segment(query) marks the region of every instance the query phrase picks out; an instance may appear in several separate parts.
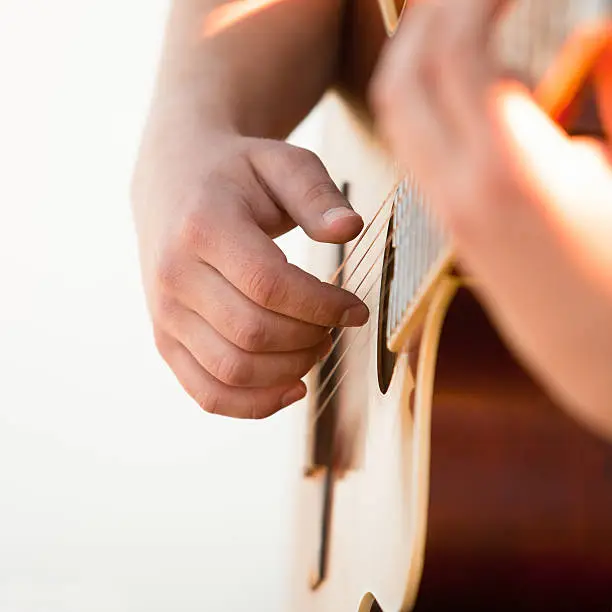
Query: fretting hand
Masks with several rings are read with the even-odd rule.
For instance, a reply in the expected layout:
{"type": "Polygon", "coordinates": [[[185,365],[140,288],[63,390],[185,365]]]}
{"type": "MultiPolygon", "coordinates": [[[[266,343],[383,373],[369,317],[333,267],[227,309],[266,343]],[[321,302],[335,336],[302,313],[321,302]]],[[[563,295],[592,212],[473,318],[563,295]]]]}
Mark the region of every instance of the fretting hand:
{"type": "MultiPolygon", "coordinates": [[[[571,138],[549,120],[522,86],[504,79],[490,49],[490,38],[504,3],[499,0],[420,0],[408,8],[398,32],[386,50],[373,85],[372,99],[381,133],[397,158],[416,175],[431,205],[450,232],[459,261],[477,281],[479,294],[508,342],[554,396],[578,418],[600,432],[612,433],[612,218],[612,175],[608,146],[589,140],[571,138]]],[[[594,69],[601,113],[608,135],[612,122],[612,52],[606,51],[594,69]]]]}

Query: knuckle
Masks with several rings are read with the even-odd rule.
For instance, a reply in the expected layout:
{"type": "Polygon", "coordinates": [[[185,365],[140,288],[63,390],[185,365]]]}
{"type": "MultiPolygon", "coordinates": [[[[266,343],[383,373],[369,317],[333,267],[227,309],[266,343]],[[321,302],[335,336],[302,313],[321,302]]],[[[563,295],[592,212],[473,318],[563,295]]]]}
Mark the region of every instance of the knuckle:
{"type": "MultiPolygon", "coordinates": [[[[433,2],[421,5],[420,26],[414,51],[414,59],[409,69],[409,76],[421,87],[430,87],[435,85],[445,61],[448,33],[448,18],[440,3],[433,2]]],[[[397,77],[400,81],[403,75],[398,71],[397,77]]],[[[398,82],[398,87],[403,86],[398,82]]],[[[410,85],[404,84],[404,88],[410,85]]]]}
{"type": "Polygon", "coordinates": [[[337,194],[338,189],[329,176],[328,172],[320,158],[313,152],[309,150],[297,147],[292,147],[287,150],[287,155],[285,161],[287,165],[288,174],[294,178],[297,182],[301,197],[308,203],[313,203],[320,198],[337,194]]]}
{"type": "Polygon", "coordinates": [[[319,157],[313,152],[307,149],[295,146],[285,149],[285,159],[287,164],[295,171],[300,171],[304,165],[313,165],[323,167],[323,165],[319,157]]]}
{"type": "Polygon", "coordinates": [[[243,322],[235,331],[235,342],[237,346],[246,351],[252,352],[261,351],[265,349],[267,345],[267,331],[265,326],[261,320],[254,319],[250,319],[243,322]]]}
{"type": "Polygon", "coordinates": [[[161,357],[167,362],[169,362],[171,357],[173,342],[170,336],[169,336],[156,326],[154,326],[154,340],[156,349],[161,357]]]}
{"type": "Polygon", "coordinates": [[[394,71],[387,70],[376,81],[372,89],[371,96],[371,103],[376,114],[383,118],[385,118],[389,112],[393,111],[395,106],[394,102],[398,97],[398,88],[399,84],[394,71]]]}
{"type": "Polygon", "coordinates": [[[327,196],[337,194],[338,190],[330,181],[320,180],[306,187],[303,198],[307,204],[312,204],[321,198],[325,198],[327,196]]]}
{"type": "Polygon", "coordinates": [[[173,254],[163,254],[159,261],[156,270],[156,282],[157,286],[164,290],[172,292],[178,289],[180,285],[184,270],[179,258],[173,254]]]}
{"type": "Polygon", "coordinates": [[[238,355],[231,352],[226,352],[217,358],[211,367],[211,374],[220,381],[231,386],[242,386],[248,384],[252,377],[252,368],[247,360],[238,355]]]}
{"type": "Polygon", "coordinates": [[[427,91],[435,91],[439,77],[439,73],[441,68],[440,53],[441,52],[427,48],[419,56],[418,60],[415,61],[409,74],[418,87],[427,91]]]}
{"type": "Polygon", "coordinates": [[[276,412],[280,409],[280,401],[278,402],[278,406],[274,406],[257,401],[253,401],[250,406],[249,417],[250,420],[262,420],[268,418],[272,414],[276,412]]]}
{"type": "Polygon", "coordinates": [[[192,212],[183,218],[180,228],[180,243],[190,251],[201,251],[206,244],[209,236],[208,225],[205,216],[200,212],[192,212]]]}
{"type": "Polygon", "coordinates": [[[414,74],[415,63],[416,59],[413,55],[409,59],[401,61],[401,67],[392,54],[383,64],[383,68],[375,77],[373,82],[370,96],[372,105],[376,113],[383,117],[388,114],[396,110],[399,101],[411,90],[407,88],[409,77],[414,74]]]}
{"type": "Polygon", "coordinates": [[[287,295],[287,289],[282,277],[280,271],[268,266],[259,265],[248,270],[245,284],[248,296],[261,306],[272,309],[281,305],[285,302],[287,295]]]}
{"type": "Polygon", "coordinates": [[[156,324],[160,324],[164,327],[168,327],[168,323],[173,322],[177,316],[178,308],[177,302],[170,296],[166,293],[160,292],[153,298],[152,309],[151,307],[153,320],[156,324]]]}
{"type": "Polygon", "coordinates": [[[220,399],[218,395],[214,394],[210,389],[201,388],[192,392],[191,394],[193,398],[200,407],[201,409],[210,414],[218,414],[220,410],[220,399]]]}

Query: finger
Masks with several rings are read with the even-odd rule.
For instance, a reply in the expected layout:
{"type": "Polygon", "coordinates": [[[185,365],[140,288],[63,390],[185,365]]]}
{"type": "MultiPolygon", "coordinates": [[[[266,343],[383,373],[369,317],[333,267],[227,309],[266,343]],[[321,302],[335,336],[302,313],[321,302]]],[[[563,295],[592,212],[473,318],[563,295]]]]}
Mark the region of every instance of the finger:
{"type": "Polygon", "coordinates": [[[320,159],[310,151],[282,143],[271,142],[268,146],[260,148],[252,155],[252,161],[256,171],[271,197],[312,239],[322,242],[337,243],[344,243],[356,237],[363,227],[363,221],[360,215],[354,211],[348,201],[332,180],[320,159]]]}
{"type": "Polygon", "coordinates": [[[298,382],[312,367],[320,359],[330,351],[332,341],[330,336],[314,348],[284,353],[250,353],[235,346],[220,335],[205,321],[193,311],[181,308],[166,331],[187,348],[205,370],[220,382],[232,387],[270,387],[298,382]]]}
{"type": "Polygon", "coordinates": [[[491,134],[489,129],[490,105],[495,99],[494,86],[503,74],[492,42],[496,33],[501,9],[508,4],[508,0],[456,0],[452,2],[445,2],[446,14],[438,13],[437,24],[440,40],[436,61],[441,84],[439,108],[447,123],[452,125],[457,136],[455,145],[459,154],[468,147],[477,147],[481,150],[487,146],[485,139],[491,134]]]}
{"type": "Polygon", "coordinates": [[[483,0],[427,1],[423,0],[411,6],[382,64],[380,78],[375,83],[373,98],[382,129],[396,152],[407,163],[414,167],[418,175],[433,169],[428,160],[437,160],[436,166],[443,166],[442,161],[458,154],[465,154],[466,143],[478,138],[488,102],[487,89],[495,75],[494,64],[489,42],[495,20],[503,3],[499,0],[483,0]]]}
{"type": "Polygon", "coordinates": [[[204,370],[186,348],[168,335],[158,332],[156,339],[159,352],[175,374],[182,387],[198,403],[202,409],[209,413],[245,419],[261,419],[271,415],[304,397],[306,388],[303,382],[273,388],[255,389],[232,388],[218,381],[204,370]]]}
{"type": "Polygon", "coordinates": [[[248,298],[217,271],[205,262],[194,262],[177,289],[177,298],[188,308],[196,312],[227,340],[243,350],[257,353],[294,351],[313,347],[323,341],[328,334],[328,328],[308,323],[273,312],[260,306],[248,298]]]}
{"type": "Polygon", "coordinates": [[[207,230],[200,229],[205,235],[192,237],[195,249],[203,261],[208,262],[247,297],[262,307],[292,318],[323,327],[350,326],[361,326],[367,321],[369,314],[366,305],[351,293],[323,282],[297,267],[288,263],[280,248],[259,228],[250,215],[248,208],[219,206],[215,216],[214,226],[207,230]]]}
{"type": "Polygon", "coordinates": [[[445,219],[452,232],[454,245],[462,263],[479,279],[479,284],[499,302],[517,305],[521,300],[517,295],[525,293],[525,304],[531,300],[535,305],[539,289],[529,289],[530,283],[541,286],[543,294],[548,295],[557,281],[562,252],[571,241],[569,237],[582,222],[585,201],[592,203],[598,199],[597,192],[609,193],[608,189],[602,189],[605,175],[601,162],[593,164],[597,155],[596,148],[587,156],[585,145],[577,147],[522,88],[509,84],[499,86],[493,112],[495,128],[498,132],[499,149],[486,160],[480,159],[467,170],[464,193],[432,199],[432,203],[445,219]]]}
{"type": "Polygon", "coordinates": [[[448,153],[447,139],[450,128],[438,119],[440,113],[437,108],[439,95],[437,91],[440,85],[433,53],[436,47],[431,44],[431,26],[434,15],[429,2],[420,1],[408,5],[396,35],[383,51],[378,68],[372,80],[370,95],[378,129],[395,156],[404,162],[405,166],[419,174],[418,168],[420,160],[431,158],[440,159],[448,153]]]}

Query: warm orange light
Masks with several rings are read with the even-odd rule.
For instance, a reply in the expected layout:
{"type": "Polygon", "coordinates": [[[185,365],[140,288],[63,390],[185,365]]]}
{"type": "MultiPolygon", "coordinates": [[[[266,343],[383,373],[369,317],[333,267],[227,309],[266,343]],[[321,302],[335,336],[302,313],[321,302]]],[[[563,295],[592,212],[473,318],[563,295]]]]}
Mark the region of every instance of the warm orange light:
{"type": "Polygon", "coordinates": [[[206,18],[203,27],[203,35],[205,38],[214,36],[241,22],[245,19],[273,5],[287,0],[234,0],[214,9],[206,18]]]}

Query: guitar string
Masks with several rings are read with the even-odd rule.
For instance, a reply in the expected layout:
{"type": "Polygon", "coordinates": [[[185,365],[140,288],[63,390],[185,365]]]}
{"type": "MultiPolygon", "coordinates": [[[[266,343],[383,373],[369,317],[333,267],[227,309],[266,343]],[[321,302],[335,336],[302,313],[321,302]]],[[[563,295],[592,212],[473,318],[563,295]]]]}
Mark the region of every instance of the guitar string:
{"type": "MultiPolygon", "coordinates": [[[[325,411],[338,391],[341,383],[351,370],[346,369],[330,391],[328,396],[313,417],[310,427],[314,427],[319,419],[325,411]]],[[[354,346],[363,330],[366,326],[358,329],[354,337],[345,350],[326,379],[326,383],[329,383],[332,374],[340,365],[347,355],[350,349],[354,346]]],[[[364,299],[376,285],[388,267],[391,260],[389,260],[378,275],[364,296],[364,299]]],[[[320,387],[315,395],[315,400],[318,400],[324,388],[320,387]]],[[[365,340],[372,338],[377,331],[375,328],[365,340]]]]}
{"type": "MultiPolygon", "coordinates": [[[[387,247],[393,238],[394,233],[393,231],[388,238],[381,252],[376,257],[353,292],[356,293],[361,287],[374,267],[380,260],[383,257],[387,247]]],[[[342,336],[345,332],[347,328],[342,328],[339,332],[324,360],[320,363],[319,368],[325,367],[331,358],[333,351],[340,341],[342,336]]],[[[343,357],[339,357],[338,362],[322,383],[317,388],[318,397],[326,386],[342,358],[343,357]]],[[[365,295],[361,299],[365,299],[371,290],[372,286],[365,295]]],[[[388,266],[388,264],[381,272],[381,276],[388,266]]],[[[376,283],[380,277],[380,275],[375,280],[376,283]]]]}
{"type": "MultiPolygon", "coordinates": [[[[345,279],[340,288],[344,289],[355,274],[367,255],[371,250],[382,233],[385,229],[393,213],[393,204],[391,211],[387,217],[385,218],[378,231],[357,263],[347,278],[345,279]]],[[[372,219],[360,237],[357,244],[363,238],[392,196],[394,196],[401,181],[398,181],[395,187],[385,198],[372,219]]],[[[357,245],[355,245],[346,257],[334,274],[330,282],[335,282],[343,268],[345,267],[349,259],[354,252],[357,245]]],[[[319,368],[323,368],[329,360],[333,351],[339,340],[339,336],[343,335],[343,329],[332,345],[328,354],[324,360],[319,364],[319,368]]],[[[351,292],[356,293],[379,258],[380,254],[366,272],[356,288],[351,292]]],[[[385,247],[387,247],[394,234],[394,229],[386,242],[385,247]]]]}
{"type": "MultiPolygon", "coordinates": [[[[355,274],[357,272],[358,268],[363,262],[365,258],[371,250],[374,247],[375,243],[386,228],[388,223],[392,216],[393,212],[391,212],[383,221],[380,228],[375,236],[349,275],[344,281],[341,286],[341,288],[346,288],[349,282],[355,274]]],[[[353,293],[357,291],[361,283],[360,283],[355,290],[352,290],[353,293]]],[[[369,269],[366,273],[366,276],[369,272],[369,269]]],[[[363,278],[361,282],[363,282],[363,278]]]]}
{"type": "MultiPolygon", "coordinates": [[[[388,202],[393,198],[403,179],[400,179],[389,192],[380,205],[372,219],[362,233],[356,244],[351,249],[332,277],[332,282],[337,281],[338,276],[346,266],[350,258],[388,202]]],[[[338,359],[336,363],[325,379],[318,387],[315,394],[315,402],[319,398],[330,381],[333,375],[357,340],[363,328],[359,328],[353,340],[338,359]]],[[[393,213],[393,205],[392,210],[382,223],[377,233],[368,246],[365,252],[347,278],[342,284],[342,289],[346,286],[356,272],[370,250],[386,227],[393,213]]],[[[390,233],[382,250],[369,267],[354,290],[355,295],[374,267],[384,255],[395,234],[395,227],[390,233]]],[[[313,419],[312,426],[316,423],[335,394],[341,381],[346,376],[346,372],[334,387],[313,419]]],[[[334,350],[347,329],[342,328],[331,347],[327,357],[319,364],[319,368],[323,368],[330,360],[334,350]]],[[[365,299],[388,268],[392,260],[391,258],[385,265],[361,299],[365,299]]]]}
{"type": "MultiPolygon", "coordinates": [[[[322,394],[325,388],[329,383],[334,373],[338,368],[358,339],[365,326],[357,331],[354,338],[346,348],[324,380],[318,387],[315,393],[314,400],[316,402],[322,394]]],[[[333,387],[325,401],[315,414],[310,426],[313,427],[329,405],[334,396],[339,390],[340,385],[349,372],[348,368],[333,387]]],[[[354,291],[356,293],[376,264],[383,256],[399,228],[393,228],[388,237],[382,250],[367,270],[358,286],[354,291]]],[[[361,299],[364,300],[382,277],[392,262],[394,262],[394,257],[391,257],[384,265],[380,272],[361,299]]],[[[328,363],[335,348],[347,329],[343,328],[334,342],[326,359],[322,361],[320,368],[328,363]]],[[[370,339],[377,330],[376,328],[369,336],[370,339]]]]}
{"type": "MultiPolygon", "coordinates": [[[[357,330],[354,337],[337,361],[333,368],[328,374],[324,382],[318,387],[314,397],[314,401],[319,399],[324,389],[332,379],[334,373],[345,359],[348,353],[357,341],[365,326],[357,330]]],[[[314,415],[311,425],[312,428],[324,412],[339,389],[341,383],[349,372],[348,368],[333,387],[328,396],[321,406],[314,415]]],[[[391,257],[385,264],[364,295],[361,299],[365,299],[371,292],[386,271],[393,260],[391,257]]],[[[371,270],[384,254],[385,248],[381,254],[377,258],[370,269],[371,270]]],[[[341,330],[335,343],[337,343],[347,328],[341,330]]],[[[393,236],[391,235],[388,240],[389,243],[393,236]]],[[[374,336],[374,331],[370,336],[374,336]]]]}
{"type": "MultiPolygon", "coordinates": [[[[375,214],[363,231],[361,233],[358,239],[337,269],[336,269],[329,282],[335,284],[340,274],[346,266],[349,260],[370,229],[385,206],[394,196],[402,180],[399,180],[387,194],[380,205],[375,214]]],[[[376,236],[370,245],[370,248],[378,236],[376,236]]],[[[359,264],[355,268],[354,272],[359,264]]]]}

